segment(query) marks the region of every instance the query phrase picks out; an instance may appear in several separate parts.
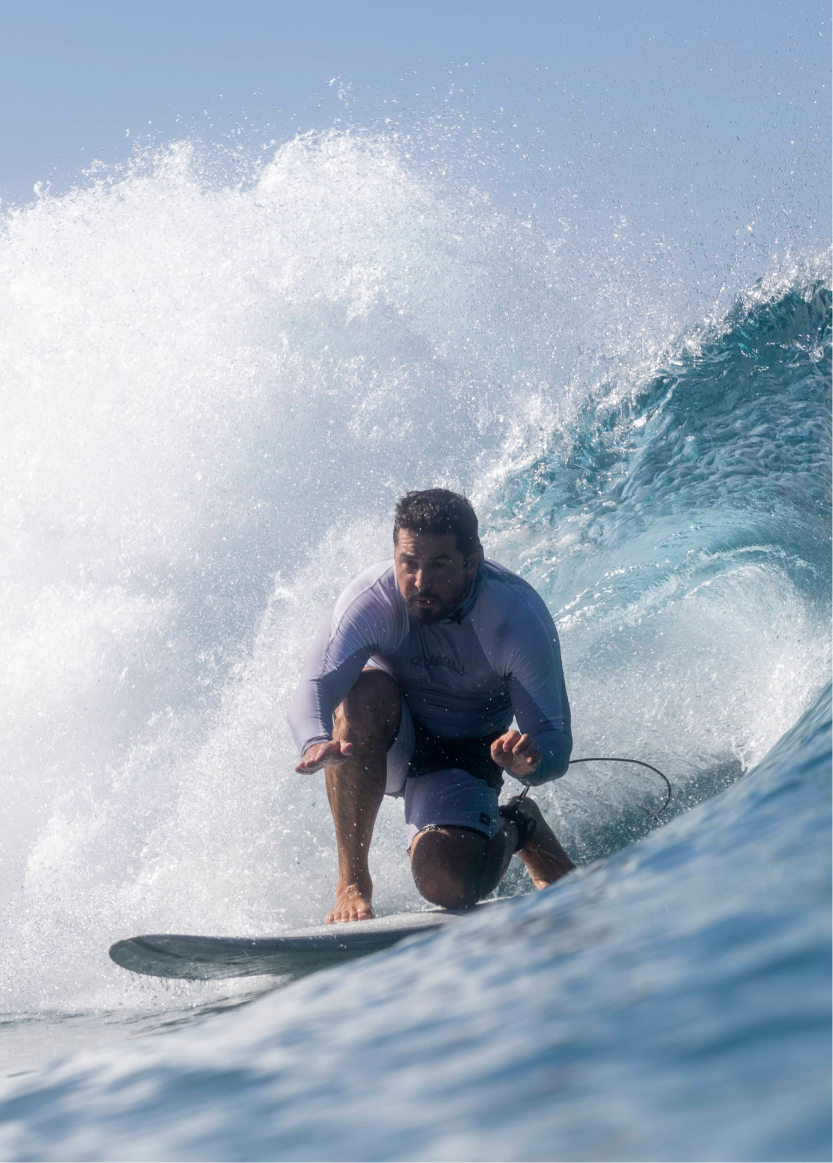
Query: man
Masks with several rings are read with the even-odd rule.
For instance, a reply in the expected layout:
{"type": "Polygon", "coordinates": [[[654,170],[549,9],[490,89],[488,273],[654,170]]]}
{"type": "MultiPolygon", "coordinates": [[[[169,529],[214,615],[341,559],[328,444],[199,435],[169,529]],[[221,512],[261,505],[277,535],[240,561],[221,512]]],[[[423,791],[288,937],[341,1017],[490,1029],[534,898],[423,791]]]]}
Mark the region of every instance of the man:
{"type": "Polygon", "coordinates": [[[533,787],[565,774],[572,745],[569,710],[556,629],[544,602],[529,584],[499,565],[483,560],[475,512],[467,499],[441,488],[409,493],[395,507],[394,560],[373,566],[353,581],[337,601],[333,615],[310,654],[288,718],[303,759],[295,770],[305,775],[323,768],[337,839],[339,868],[335,902],[327,923],[360,920],[373,917],[368,855],[376,816],[384,794],[403,796],[413,878],[422,897],[445,908],[468,908],[496,888],[516,851],[541,889],[574,867],[532,799],[516,797],[505,807],[497,807],[503,771],[533,787]],[[508,729],[514,716],[521,731],[508,729]]]}

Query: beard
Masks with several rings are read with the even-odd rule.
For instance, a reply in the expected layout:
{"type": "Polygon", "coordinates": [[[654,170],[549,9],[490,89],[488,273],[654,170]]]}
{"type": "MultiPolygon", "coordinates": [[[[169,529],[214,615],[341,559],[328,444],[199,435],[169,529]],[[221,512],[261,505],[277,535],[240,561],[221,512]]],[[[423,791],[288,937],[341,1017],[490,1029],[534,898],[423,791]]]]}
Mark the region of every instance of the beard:
{"type": "Polygon", "coordinates": [[[442,601],[439,595],[430,591],[418,592],[409,595],[406,600],[410,617],[418,623],[428,625],[434,624],[445,618],[459,606],[465,597],[468,587],[464,587],[461,591],[446,601],[442,601]],[[416,605],[417,601],[429,599],[436,603],[427,608],[416,605]]]}

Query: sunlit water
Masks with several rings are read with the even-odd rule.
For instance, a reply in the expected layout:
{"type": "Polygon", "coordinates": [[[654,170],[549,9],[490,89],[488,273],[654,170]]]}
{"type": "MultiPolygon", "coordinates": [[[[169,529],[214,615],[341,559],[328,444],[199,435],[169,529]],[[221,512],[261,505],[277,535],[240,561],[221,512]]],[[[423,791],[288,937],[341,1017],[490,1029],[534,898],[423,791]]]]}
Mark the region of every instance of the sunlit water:
{"type": "MultiPolygon", "coordinates": [[[[829,449],[830,286],[825,259],[783,260],[720,306],[692,303],[617,222],[603,253],[589,253],[568,229],[558,238],[410,159],[395,139],[333,133],[290,143],[245,181],[220,179],[187,144],[7,216],[0,254],[2,405],[0,744],[5,806],[0,874],[4,935],[0,956],[1,1147],[7,1158],[817,1159],[828,1156],[828,894],[830,522],[829,449]],[[299,780],[283,715],[309,641],[344,582],[389,551],[390,508],[404,488],[439,483],[468,490],[481,513],[486,553],[527,576],[547,600],[559,626],[579,754],[642,757],[669,773],[676,796],[656,827],[663,786],[639,770],[589,764],[535,793],[581,871],[542,895],[513,867],[501,891],[523,895],[504,911],[242,1004],[275,983],[176,985],[130,976],[106,958],[111,941],[143,930],[262,935],[318,920],[330,902],[336,855],[320,777],[299,780]]],[[[400,803],[384,804],[371,859],[379,911],[421,908],[408,871],[400,803]]]]}

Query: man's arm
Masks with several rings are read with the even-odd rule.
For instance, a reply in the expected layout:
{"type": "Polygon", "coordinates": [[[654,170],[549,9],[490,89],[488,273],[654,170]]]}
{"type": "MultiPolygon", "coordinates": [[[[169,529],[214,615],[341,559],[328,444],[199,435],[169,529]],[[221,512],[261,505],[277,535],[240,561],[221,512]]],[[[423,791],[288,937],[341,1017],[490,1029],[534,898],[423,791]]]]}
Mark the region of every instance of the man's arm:
{"type": "Polygon", "coordinates": [[[348,756],[343,749],[350,744],[332,742],[333,714],[358,678],[372,653],[383,651],[397,633],[396,618],[400,612],[391,605],[390,596],[380,582],[384,580],[385,568],[383,564],[367,571],[348,586],[337,602],[332,616],[316,640],[307,658],[299,686],[289,708],[288,719],[294,740],[303,758],[298,772],[312,772],[323,766],[336,766],[348,756]]]}
{"type": "Polygon", "coordinates": [[[340,627],[329,621],[316,640],[306,660],[300,683],[291,703],[287,717],[294,740],[302,756],[314,745],[332,742],[333,712],[355,682],[373,650],[372,643],[361,644],[348,652],[345,648],[345,635],[339,633],[340,627]]]}
{"type": "Polygon", "coordinates": [[[520,732],[506,732],[492,747],[492,758],[503,768],[533,787],[560,777],[567,771],[572,745],[570,713],[556,628],[543,600],[533,591],[527,590],[520,598],[517,615],[512,622],[512,637],[507,665],[511,700],[520,732]]]}

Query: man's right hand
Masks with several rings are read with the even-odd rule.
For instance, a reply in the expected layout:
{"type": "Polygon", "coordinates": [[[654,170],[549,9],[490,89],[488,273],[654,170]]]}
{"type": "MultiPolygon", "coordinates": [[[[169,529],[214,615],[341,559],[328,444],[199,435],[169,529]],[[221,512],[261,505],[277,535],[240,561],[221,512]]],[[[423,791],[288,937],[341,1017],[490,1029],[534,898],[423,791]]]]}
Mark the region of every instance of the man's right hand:
{"type": "Polygon", "coordinates": [[[295,769],[298,774],[310,774],[322,768],[339,766],[351,756],[353,749],[353,744],[348,742],[334,740],[321,743],[314,744],[306,750],[301,761],[295,769]]]}

